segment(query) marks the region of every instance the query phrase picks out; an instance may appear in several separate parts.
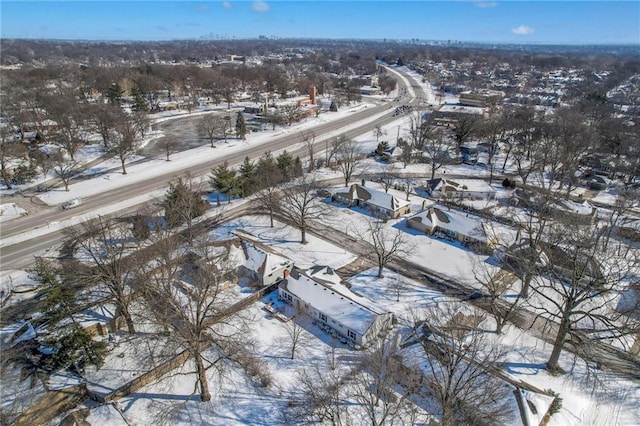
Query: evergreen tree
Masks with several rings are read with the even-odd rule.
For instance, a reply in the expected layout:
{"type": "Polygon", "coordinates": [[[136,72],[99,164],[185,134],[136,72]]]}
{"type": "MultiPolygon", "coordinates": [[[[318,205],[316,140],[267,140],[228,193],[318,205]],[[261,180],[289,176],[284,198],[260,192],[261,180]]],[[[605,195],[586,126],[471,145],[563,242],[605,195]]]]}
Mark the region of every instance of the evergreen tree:
{"type": "Polygon", "coordinates": [[[256,173],[257,169],[255,165],[251,162],[248,156],[243,160],[244,161],[239,170],[240,172],[240,183],[241,195],[244,197],[251,194],[256,188],[256,173]]]}
{"type": "Polygon", "coordinates": [[[170,183],[165,199],[165,219],[168,227],[172,228],[186,223],[190,224],[192,219],[202,215],[206,211],[208,203],[202,199],[198,191],[193,190],[190,185],[181,178],[170,183]]]}
{"type": "Polygon", "coordinates": [[[335,101],[332,101],[329,107],[329,111],[333,112],[337,112],[338,110],[338,109],[337,105],[335,101]]]}
{"type": "Polygon", "coordinates": [[[292,170],[293,162],[293,158],[290,153],[285,150],[277,157],[276,162],[277,168],[283,177],[284,181],[288,181],[293,175],[292,170]]]}
{"type": "Polygon", "coordinates": [[[375,149],[375,154],[379,155],[383,155],[389,148],[389,146],[388,142],[384,141],[378,144],[376,150],[375,149]]]}
{"type": "Polygon", "coordinates": [[[52,372],[67,369],[77,374],[82,374],[87,365],[93,365],[100,369],[104,361],[107,351],[106,343],[102,341],[94,341],[88,333],[81,327],[77,324],[73,323],[51,334],[41,341],[42,346],[49,349],[48,353],[43,357],[41,367],[46,371],[52,372]]]}
{"type": "Polygon", "coordinates": [[[132,110],[136,112],[147,112],[149,108],[146,100],[143,94],[137,86],[132,89],[132,93],[133,101],[132,110]]]}
{"type": "Polygon", "coordinates": [[[107,89],[107,93],[106,95],[110,103],[115,104],[121,104],[124,91],[121,88],[118,83],[114,83],[107,89]]]}
{"type": "Polygon", "coordinates": [[[245,121],[242,112],[238,112],[235,128],[237,137],[244,140],[246,137],[247,130],[245,121]]]}
{"type": "Polygon", "coordinates": [[[256,166],[256,178],[257,190],[260,190],[269,185],[276,185],[282,181],[282,177],[275,160],[270,152],[268,150],[264,155],[260,157],[256,166]]]}
{"type": "Polygon", "coordinates": [[[62,268],[47,260],[37,257],[35,266],[28,271],[30,278],[39,283],[44,296],[42,300],[44,307],[43,318],[46,322],[47,333],[44,338],[37,337],[40,345],[48,350],[35,352],[25,356],[28,360],[28,364],[34,364],[34,355],[37,359],[35,362],[38,367],[48,372],[68,369],[80,375],[88,364],[95,365],[98,369],[102,365],[106,354],[106,344],[101,341],[94,341],[91,337],[76,321],[73,315],[77,308],[76,298],[77,289],[62,280],[62,268]],[[63,323],[62,319],[67,319],[70,323],[63,323]]]}
{"type": "Polygon", "coordinates": [[[238,184],[236,176],[236,171],[229,169],[227,162],[225,162],[217,166],[212,172],[213,173],[210,179],[210,184],[214,191],[217,191],[227,196],[230,203],[231,196],[237,191],[238,184]]]}

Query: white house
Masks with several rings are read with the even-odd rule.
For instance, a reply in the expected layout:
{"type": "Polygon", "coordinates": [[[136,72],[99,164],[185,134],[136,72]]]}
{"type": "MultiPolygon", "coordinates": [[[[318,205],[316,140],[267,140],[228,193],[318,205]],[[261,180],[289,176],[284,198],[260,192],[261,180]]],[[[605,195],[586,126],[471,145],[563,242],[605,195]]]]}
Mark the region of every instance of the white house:
{"type": "Polygon", "coordinates": [[[484,220],[480,217],[457,210],[448,208],[434,203],[415,215],[407,219],[406,223],[408,227],[419,230],[429,234],[458,241],[474,249],[481,249],[492,248],[498,245],[509,246],[515,241],[517,231],[501,224],[484,220]]]}
{"type": "Polygon", "coordinates": [[[438,178],[427,181],[425,191],[433,198],[439,199],[458,200],[494,200],[496,195],[496,190],[490,185],[482,179],[449,179],[438,178]]]}
{"type": "Polygon", "coordinates": [[[247,276],[265,286],[271,285],[283,279],[286,275],[293,267],[293,262],[286,257],[276,252],[267,246],[251,239],[239,232],[233,233],[240,238],[242,245],[244,256],[244,261],[240,268],[247,276]]]}
{"type": "Polygon", "coordinates": [[[346,192],[338,192],[334,193],[332,200],[346,204],[350,207],[359,206],[371,211],[374,215],[379,217],[396,218],[404,214],[410,213],[410,202],[399,198],[393,195],[357,184],[352,184],[346,192]]]}
{"type": "Polygon", "coordinates": [[[370,301],[353,293],[345,286],[340,283],[340,279],[330,267],[315,267],[305,271],[295,268],[289,274],[279,285],[279,298],[295,307],[298,311],[306,314],[318,322],[323,326],[327,326],[355,345],[366,346],[376,338],[378,334],[390,328],[393,322],[393,315],[376,306],[370,301]]]}

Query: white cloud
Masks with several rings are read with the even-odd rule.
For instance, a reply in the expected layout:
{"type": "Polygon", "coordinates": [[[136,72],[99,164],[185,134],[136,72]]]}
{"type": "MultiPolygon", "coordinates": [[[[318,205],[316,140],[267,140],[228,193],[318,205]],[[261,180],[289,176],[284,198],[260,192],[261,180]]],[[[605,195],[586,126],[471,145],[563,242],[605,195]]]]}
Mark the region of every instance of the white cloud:
{"type": "Polygon", "coordinates": [[[227,1],[224,1],[222,4],[223,8],[226,9],[232,9],[233,6],[232,6],[231,2],[227,1]]]}
{"type": "Polygon", "coordinates": [[[511,33],[518,35],[529,35],[534,33],[535,32],[534,28],[522,25],[511,29],[511,33]]]}
{"type": "Polygon", "coordinates": [[[268,11],[269,9],[269,5],[265,2],[261,0],[257,0],[259,1],[254,1],[252,4],[252,9],[254,12],[263,13],[268,11]]]}
{"type": "Polygon", "coordinates": [[[494,1],[473,1],[474,6],[480,8],[493,8],[497,7],[498,3],[494,1]]]}

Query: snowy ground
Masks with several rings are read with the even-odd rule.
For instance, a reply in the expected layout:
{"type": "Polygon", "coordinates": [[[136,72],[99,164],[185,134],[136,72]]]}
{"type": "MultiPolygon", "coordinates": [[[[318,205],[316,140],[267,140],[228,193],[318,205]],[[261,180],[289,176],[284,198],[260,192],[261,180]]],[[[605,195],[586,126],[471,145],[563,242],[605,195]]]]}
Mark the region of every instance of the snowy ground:
{"type": "Polygon", "coordinates": [[[0,222],[2,222],[27,214],[26,210],[17,206],[15,203],[10,203],[8,204],[4,204],[0,205],[0,222]]]}
{"type": "MultiPolygon", "coordinates": [[[[274,378],[274,385],[266,389],[258,387],[240,371],[231,369],[223,381],[210,375],[215,398],[209,403],[190,401],[194,388],[195,375],[176,374],[144,388],[117,403],[129,424],[147,425],[163,419],[170,424],[278,424],[300,370],[312,366],[322,366],[332,347],[337,347],[337,355],[348,362],[353,356],[352,351],[313,325],[309,325],[305,334],[306,343],[297,351],[295,360],[288,359],[289,339],[285,324],[267,315],[263,309],[264,303],[277,303],[272,297],[248,308],[247,315],[253,319],[250,331],[255,353],[266,362],[274,378]]],[[[556,377],[549,375],[543,367],[550,351],[548,345],[513,327],[507,327],[504,335],[497,340],[507,351],[504,361],[510,374],[544,389],[553,389],[563,397],[563,409],[551,419],[551,425],[625,425],[640,424],[640,386],[601,373],[601,383],[585,382],[584,366],[565,353],[560,364],[569,371],[573,365],[575,374],[556,377]]],[[[271,136],[288,132],[298,132],[320,121],[345,116],[366,105],[360,105],[334,114],[326,113],[289,128],[248,135],[247,141],[233,141],[214,150],[207,146],[172,155],[170,163],[160,159],[128,166],[128,175],[121,175],[119,162],[103,162],[85,173],[96,178],[74,183],[69,192],[53,191],[42,195],[43,202],[59,204],[76,197],[84,197],[132,183],[137,179],[146,179],[158,173],[166,174],[197,161],[209,161],[224,150],[240,149],[245,144],[267,143],[271,136]]],[[[281,224],[271,229],[266,217],[246,217],[227,224],[212,233],[211,238],[228,237],[233,229],[242,228],[294,261],[298,266],[327,265],[336,268],[349,264],[357,257],[350,252],[309,235],[309,244],[300,245],[298,231],[281,224]]],[[[401,326],[408,321],[415,311],[430,303],[448,303],[450,299],[390,271],[385,271],[385,279],[376,279],[374,271],[368,270],[348,280],[354,290],[397,315],[401,326]]],[[[402,220],[389,221],[389,225],[410,235],[415,243],[410,259],[469,285],[477,285],[469,272],[476,263],[486,263],[487,257],[474,254],[460,244],[430,237],[406,228],[402,220]]],[[[330,226],[340,223],[339,229],[351,234],[363,233],[370,216],[365,210],[343,208],[327,204],[331,212],[330,226]]],[[[3,302],[12,289],[27,289],[30,284],[25,271],[2,271],[3,302]]],[[[113,371],[106,370],[100,374],[116,377],[135,367],[136,355],[125,350],[127,343],[122,341],[122,351],[113,351],[112,358],[124,352],[122,368],[118,370],[116,360],[111,359],[113,371]]],[[[469,177],[487,177],[488,170],[479,166],[459,165],[443,167],[437,175],[463,175],[469,177]]],[[[368,159],[368,172],[387,170],[391,167],[403,173],[419,173],[429,177],[430,171],[427,165],[391,166],[368,159]]],[[[92,411],[91,418],[99,424],[122,424],[122,418],[114,407],[105,406],[92,411]]],[[[396,136],[406,137],[410,118],[403,116],[383,128],[386,133],[381,140],[395,141],[396,136]]],[[[160,196],[160,192],[145,195],[96,212],[103,214],[160,196]]],[[[374,151],[377,141],[371,132],[356,138],[364,152],[374,151]]],[[[99,155],[98,147],[92,146],[78,154],[83,161],[89,161],[99,155]]],[[[615,198],[614,192],[601,191],[594,200],[610,204],[615,198]]],[[[411,195],[412,211],[419,211],[426,199],[411,195]]],[[[3,204],[2,210],[14,213],[0,215],[0,221],[22,213],[3,204]]],[[[341,177],[335,173],[324,171],[327,178],[341,177]]],[[[391,190],[403,200],[406,194],[391,190]]],[[[505,194],[497,181],[493,187],[505,194]]],[[[188,364],[182,372],[192,371],[188,364]]],[[[85,218],[71,219],[74,224],[85,218]]],[[[12,243],[3,238],[2,245],[12,243]]],[[[495,164],[503,164],[499,156],[495,164]]],[[[102,385],[109,385],[95,378],[102,385]]]]}

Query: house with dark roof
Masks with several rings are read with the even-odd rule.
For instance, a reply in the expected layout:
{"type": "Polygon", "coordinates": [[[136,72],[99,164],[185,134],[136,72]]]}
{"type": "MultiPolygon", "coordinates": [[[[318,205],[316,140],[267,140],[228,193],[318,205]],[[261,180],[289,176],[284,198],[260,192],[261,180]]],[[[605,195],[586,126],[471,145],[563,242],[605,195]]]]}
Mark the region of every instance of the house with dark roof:
{"type": "Polygon", "coordinates": [[[384,218],[396,218],[405,214],[410,213],[410,202],[401,199],[391,194],[369,188],[359,184],[354,184],[350,186],[346,192],[337,192],[333,194],[332,201],[343,203],[350,207],[358,206],[370,211],[374,216],[384,218]]]}
{"type": "Polygon", "coordinates": [[[294,268],[279,285],[279,298],[289,304],[294,306],[297,312],[306,314],[332,333],[355,346],[367,346],[383,332],[391,328],[394,320],[393,314],[382,309],[367,299],[354,293],[341,283],[341,280],[334,270],[325,266],[316,266],[307,270],[294,268]]]}
{"type": "Polygon", "coordinates": [[[240,231],[233,232],[241,240],[243,254],[244,259],[241,260],[240,271],[253,280],[265,286],[271,285],[285,278],[286,274],[293,268],[293,261],[283,255],[278,253],[269,247],[259,242],[252,239],[247,235],[240,231]]]}
{"type": "Polygon", "coordinates": [[[495,199],[496,191],[493,187],[481,179],[449,179],[437,178],[428,181],[424,189],[430,197],[438,199],[455,200],[461,201],[464,200],[491,200],[495,199]]]}
{"type": "Polygon", "coordinates": [[[415,215],[407,219],[406,223],[408,227],[419,230],[431,235],[460,242],[472,249],[479,250],[490,249],[498,245],[509,246],[515,241],[517,231],[501,224],[487,221],[478,216],[442,206],[434,203],[415,215]]]}

